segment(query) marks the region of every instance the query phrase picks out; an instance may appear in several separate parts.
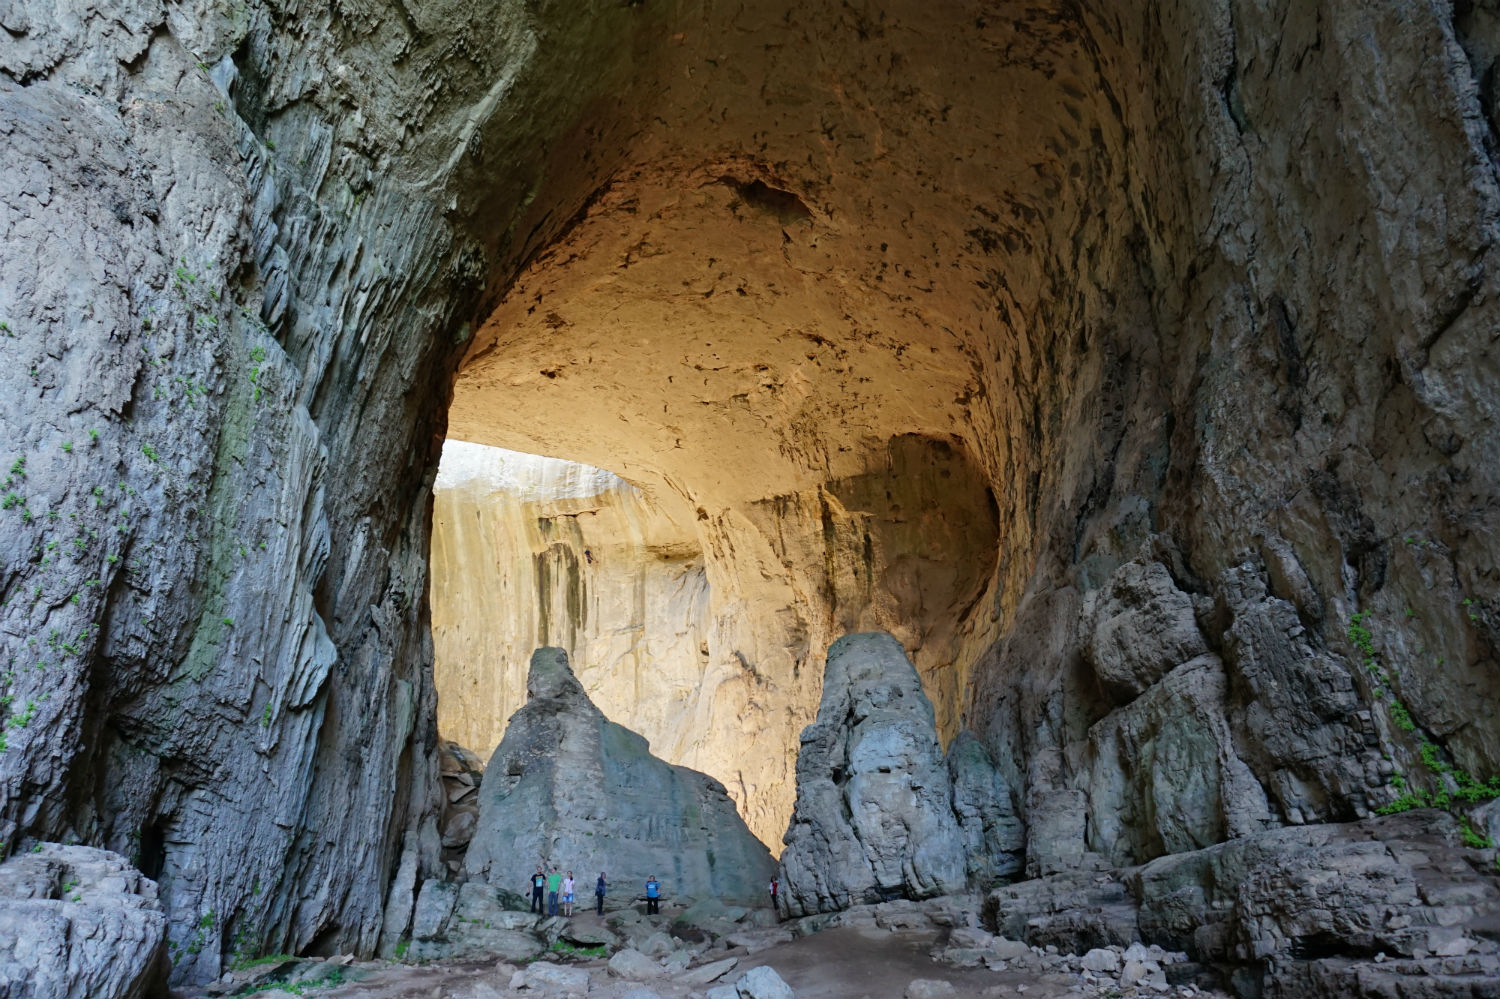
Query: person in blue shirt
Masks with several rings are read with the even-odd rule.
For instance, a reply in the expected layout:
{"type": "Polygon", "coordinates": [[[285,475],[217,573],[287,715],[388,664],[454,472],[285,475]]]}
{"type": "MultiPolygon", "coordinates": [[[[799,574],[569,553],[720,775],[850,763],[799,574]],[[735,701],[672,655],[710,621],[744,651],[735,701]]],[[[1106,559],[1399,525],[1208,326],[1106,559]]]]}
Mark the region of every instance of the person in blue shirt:
{"type": "Polygon", "coordinates": [[[660,884],[653,873],[645,883],[647,906],[647,914],[659,914],[660,884]]]}
{"type": "Polygon", "coordinates": [[[597,914],[603,916],[603,908],[607,887],[605,876],[605,872],[601,871],[596,884],[596,890],[597,914]]]}

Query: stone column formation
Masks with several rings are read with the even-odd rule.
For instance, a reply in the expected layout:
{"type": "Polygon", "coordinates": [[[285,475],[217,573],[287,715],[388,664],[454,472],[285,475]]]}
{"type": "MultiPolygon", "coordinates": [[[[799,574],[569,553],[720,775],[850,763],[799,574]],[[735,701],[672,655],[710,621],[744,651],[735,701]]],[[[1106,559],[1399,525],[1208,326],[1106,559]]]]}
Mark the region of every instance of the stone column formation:
{"type": "Polygon", "coordinates": [[[961,890],[966,884],[966,843],[953,809],[952,785],[937,736],[932,706],[900,644],[887,634],[856,634],[839,639],[830,647],[817,720],[803,732],[797,763],[797,799],[781,860],[786,910],[796,916],[894,897],[921,898],[961,890]]]}

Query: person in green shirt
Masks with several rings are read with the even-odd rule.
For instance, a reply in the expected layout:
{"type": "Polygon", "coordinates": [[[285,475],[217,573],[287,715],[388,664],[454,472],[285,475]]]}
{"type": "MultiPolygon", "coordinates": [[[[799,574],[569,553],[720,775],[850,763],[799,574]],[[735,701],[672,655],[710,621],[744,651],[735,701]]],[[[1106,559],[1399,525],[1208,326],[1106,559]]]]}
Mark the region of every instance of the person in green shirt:
{"type": "Polygon", "coordinates": [[[548,905],[548,916],[558,916],[559,889],[562,878],[557,868],[553,867],[547,877],[548,905]]]}

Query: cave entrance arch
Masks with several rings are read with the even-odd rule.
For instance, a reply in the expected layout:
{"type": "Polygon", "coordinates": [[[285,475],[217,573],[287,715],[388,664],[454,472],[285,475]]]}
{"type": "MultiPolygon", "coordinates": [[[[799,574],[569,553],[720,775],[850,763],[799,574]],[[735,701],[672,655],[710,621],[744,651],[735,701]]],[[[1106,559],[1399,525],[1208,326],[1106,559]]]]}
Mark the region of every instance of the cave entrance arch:
{"type": "Polygon", "coordinates": [[[823,650],[847,630],[889,629],[912,651],[946,737],[961,728],[968,669],[1001,631],[1001,605],[1030,572],[1025,557],[997,562],[997,551],[1034,551],[1033,525],[1051,384],[1064,377],[1042,305],[1051,235],[1093,226],[1099,202],[1081,194],[1109,173],[1108,136],[1084,126],[1109,102],[1065,21],[1036,10],[1002,26],[969,9],[892,10],[873,18],[850,9],[796,12],[752,6],[668,30],[671,41],[632,66],[548,146],[549,173],[526,194],[530,207],[496,236],[507,271],[494,276],[493,307],[468,339],[449,411],[448,438],[577,461],[618,473],[693,538],[712,594],[703,680],[691,693],[695,746],[674,760],[718,776],[738,801],[752,830],[775,848],[791,809],[797,736],[817,708],[823,650]],[[1004,59],[998,47],[1026,36],[1028,59],[1004,59]]]}

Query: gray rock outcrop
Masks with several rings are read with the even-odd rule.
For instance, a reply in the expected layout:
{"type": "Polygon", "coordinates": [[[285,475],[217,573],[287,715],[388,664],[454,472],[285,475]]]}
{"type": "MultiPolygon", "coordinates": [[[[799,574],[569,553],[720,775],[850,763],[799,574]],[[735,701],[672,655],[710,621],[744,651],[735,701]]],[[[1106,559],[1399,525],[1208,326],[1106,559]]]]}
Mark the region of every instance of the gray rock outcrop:
{"type": "Polygon", "coordinates": [[[146,999],[165,992],[167,971],[166,918],[158,902],[156,885],[116,854],[89,847],[43,843],[0,864],[0,997],[45,999],[87,996],[103,999],[146,999]]]}
{"type": "Polygon", "coordinates": [[[972,733],[964,730],[949,745],[946,755],[947,767],[952,787],[952,807],[962,835],[968,875],[971,884],[987,887],[1000,879],[1018,875],[1024,866],[1025,828],[1015,810],[1011,789],[984,746],[972,733]]]}
{"type": "Polygon", "coordinates": [[[959,890],[966,882],[965,834],[954,814],[950,779],[936,732],[932,707],[900,643],[885,633],[847,635],[830,646],[818,719],[803,732],[797,764],[797,799],[781,859],[783,905],[788,915],[799,916],[892,897],[920,898],[959,890]]]}
{"type": "Polygon", "coordinates": [[[599,871],[606,871],[614,886],[606,903],[614,907],[632,900],[649,874],[658,874],[666,897],[714,898],[727,902],[761,904],[776,867],[766,847],[751,835],[721,785],[705,775],[655,759],[643,737],[607,720],[588,698],[560,649],[542,648],[531,656],[527,702],[511,719],[505,736],[490,760],[481,789],[478,821],[465,861],[468,877],[504,887],[522,885],[538,863],[573,870],[578,879],[580,909],[593,900],[588,891],[599,871]]]}
{"type": "MultiPolygon", "coordinates": [[[[1433,996],[1489,995],[1500,978],[1500,949],[1492,930],[1500,921],[1500,879],[1494,847],[1459,849],[1460,823],[1446,812],[1424,810],[1348,823],[1312,825],[1271,830],[1197,850],[1176,853],[1129,870],[1070,872],[1010,885],[991,892],[985,903],[985,921],[997,934],[1080,955],[1093,948],[1124,947],[1140,940],[1185,953],[1208,980],[1228,982],[1237,994],[1272,997],[1433,996]]],[[[1133,955],[1125,951],[1127,972],[1133,955]]]]}

